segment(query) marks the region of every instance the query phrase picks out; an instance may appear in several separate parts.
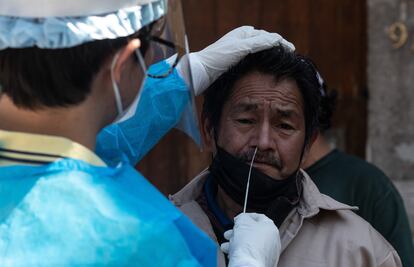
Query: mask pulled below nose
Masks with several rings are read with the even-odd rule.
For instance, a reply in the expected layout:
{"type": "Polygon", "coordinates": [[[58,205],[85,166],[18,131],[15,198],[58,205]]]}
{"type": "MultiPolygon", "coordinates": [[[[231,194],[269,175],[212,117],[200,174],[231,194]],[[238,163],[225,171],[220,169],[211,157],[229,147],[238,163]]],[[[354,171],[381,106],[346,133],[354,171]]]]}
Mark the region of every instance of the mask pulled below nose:
{"type": "MultiPolygon", "coordinates": [[[[253,167],[251,174],[250,186],[247,204],[247,209],[264,213],[274,220],[276,224],[280,224],[288,214],[293,207],[298,203],[301,192],[301,176],[298,171],[287,178],[283,180],[276,180],[265,174],[253,167]]],[[[249,169],[249,165],[235,157],[223,149],[217,146],[217,152],[209,168],[210,174],[213,179],[224,191],[231,199],[243,207],[249,169]]]]}

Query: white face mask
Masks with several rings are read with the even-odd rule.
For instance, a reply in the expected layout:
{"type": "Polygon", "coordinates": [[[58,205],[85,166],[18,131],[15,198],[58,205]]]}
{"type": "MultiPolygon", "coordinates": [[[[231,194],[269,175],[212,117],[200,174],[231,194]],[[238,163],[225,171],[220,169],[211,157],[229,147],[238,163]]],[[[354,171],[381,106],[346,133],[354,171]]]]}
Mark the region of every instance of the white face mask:
{"type": "Polygon", "coordinates": [[[112,123],[118,123],[126,120],[130,118],[135,115],[144,84],[146,75],[146,69],[144,60],[139,50],[137,48],[134,53],[136,54],[141,68],[142,68],[144,75],[139,90],[136,95],[133,101],[129,106],[124,109],[120,92],[119,88],[115,79],[114,78],[114,69],[117,61],[119,57],[119,52],[115,55],[112,61],[111,66],[111,75],[112,85],[114,93],[117,110],[118,114],[112,123]]]}

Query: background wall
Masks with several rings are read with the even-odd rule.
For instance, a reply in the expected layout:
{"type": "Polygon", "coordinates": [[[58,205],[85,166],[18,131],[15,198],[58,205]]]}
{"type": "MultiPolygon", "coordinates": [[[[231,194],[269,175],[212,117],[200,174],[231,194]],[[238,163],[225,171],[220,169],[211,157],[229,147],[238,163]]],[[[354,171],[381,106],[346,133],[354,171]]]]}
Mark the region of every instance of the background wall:
{"type": "Polygon", "coordinates": [[[381,168],[396,184],[404,199],[411,221],[411,228],[414,229],[414,107],[413,103],[414,97],[414,1],[410,0],[368,0],[368,7],[369,20],[368,27],[369,44],[368,63],[369,104],[367,158],[381,168]]]}

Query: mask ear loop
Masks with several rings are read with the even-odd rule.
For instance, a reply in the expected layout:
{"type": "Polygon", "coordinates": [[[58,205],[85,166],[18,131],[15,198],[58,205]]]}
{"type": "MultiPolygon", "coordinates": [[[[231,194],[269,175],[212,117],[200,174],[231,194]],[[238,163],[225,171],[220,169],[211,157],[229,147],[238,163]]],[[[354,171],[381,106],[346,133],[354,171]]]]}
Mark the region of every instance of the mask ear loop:
{"type": "Polygon", "coordinates": [[[114,71],[115,65],[119,57],[119,53],[120,52],[116,53],[112,61],[111,66],[111,75],[112,85],[115,97],[115,98],[118,114],[119,117],[123,112],[123,107],[120,93],[119,88],[114,78],[114,71]]]}
{"type": "Polygon", "coordinates": [[[305,143],[304,145],[300,156],[299,163],[298,168],[297,168],[295,177],[296,179],[296,183],[298,183],[298,175],[299,177],[302,162],[305,150],[307,145],[305,143]]]}
{"type": "Polygon", "coordinates": [[[127,119],[133,115],[127,115],[132,111],[130,110],[134,110],[134,114],[135,114],[136,108],[140,100],[143,91],[143,87],[145,82],[145,78],[147,73],[147,68],[146,68],[144,60],[139,49],[135,49],[135,54],[139,63],[144,75],[143,76],[143,80],[141,83],[140,88],[132,103],[127,107],[123,110],[122,117],[119,118],[119,122],[121,122],[127,119]]]}
{"type": "Polygon", "coordinates": [[[147,70],[144,58],[139,49],[136,49],[135,52],[136,55],[139,63],[142,69],[144,74],[147,75],[147,70]]]}

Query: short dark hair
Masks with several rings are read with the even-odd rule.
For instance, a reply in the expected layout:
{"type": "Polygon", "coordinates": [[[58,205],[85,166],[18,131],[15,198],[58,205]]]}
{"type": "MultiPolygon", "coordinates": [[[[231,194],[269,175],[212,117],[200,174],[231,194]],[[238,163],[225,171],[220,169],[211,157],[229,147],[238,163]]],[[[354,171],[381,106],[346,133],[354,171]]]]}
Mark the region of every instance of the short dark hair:
{"type": "Polygon", "coordinates": [[[203,119],[208,119],[217,133],[219,125],[223,107],[233,91],[235,83],[244,76],[252,72],[256,71],[260,73],[272,75],[276,82],[286,79],[290,79],[296,82],[299,88],[304,101],[305,133],[305,144],[307,144],[318,126],[318,118],[320,97],[319,84],[313,64],[309,59],[294,52],[289,51],[282,46],[279,46],[269,49],[248,55],[237,64],[219,77],[206,91],[204,95],[204,101],[202,113],[203,119]]]}
{"type": "MultiPolygon", "coordinates": [[[[11,48],[0,50],[0,93],[9,96],[15,105],[22,108],[34,110],[46,107],[66,107],[78,104],[84,101],[91,91],[91,84],[95,75],[98,73],[103,63],[116,51],[127,44],[128,40],[132,37],[144,37],[150,30],[152,24],[144,27],[136,33],[130,36],[113,39],[107,39],[88,42],[74,47],[58,49],[42,49],[37,47],[21,48],[19,49],[11,48]]],[[[142,44],[143,48],[147,45],[142,44]]]]}

